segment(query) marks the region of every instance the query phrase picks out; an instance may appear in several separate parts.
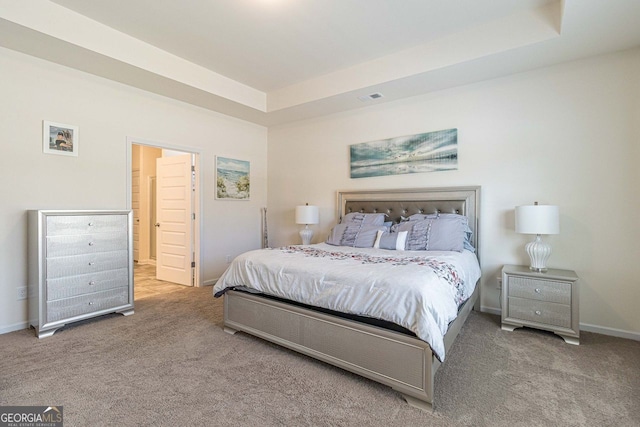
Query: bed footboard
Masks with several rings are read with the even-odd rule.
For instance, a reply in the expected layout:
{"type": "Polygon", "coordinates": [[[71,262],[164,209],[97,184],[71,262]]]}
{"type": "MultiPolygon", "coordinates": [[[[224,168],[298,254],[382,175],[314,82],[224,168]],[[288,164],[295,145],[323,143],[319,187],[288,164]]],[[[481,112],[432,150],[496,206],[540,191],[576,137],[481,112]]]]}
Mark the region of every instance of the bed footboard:
{"type": "MultiPolygon", "coordinates": [[[[440,365],[426,342],[404,334],[288,304],[237,291],[228,291],[224,297],[224,331],[231,334],[242,331],[296,351],[386,385],[401,393],[410,405],[423,410],[431,410],[433,406],[435,373],[440,365]]],[[[473,307],[479,301],[479,284],[474,293],[461,309],[457,319],[451,324],[445,338],[445,347],[448,351],[473,307]]]]}
{"type": "Polygon", "coordinates": [[[434,357],[428,344],[418,339],[399,333],[332,316],[276,301],[263,299],[249,294],[233,291],[225,293],[224,310],[224,323],[226,332],[243,331],[392,387],[406,397],[408,402],[422,409],[430,408],[433,400],[434,357]]]}

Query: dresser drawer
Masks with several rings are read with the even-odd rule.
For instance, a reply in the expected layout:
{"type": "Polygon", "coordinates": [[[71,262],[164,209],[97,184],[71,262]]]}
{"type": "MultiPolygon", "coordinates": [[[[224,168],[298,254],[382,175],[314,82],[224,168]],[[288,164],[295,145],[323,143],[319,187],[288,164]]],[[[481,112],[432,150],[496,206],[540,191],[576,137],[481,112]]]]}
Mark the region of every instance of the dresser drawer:
{"type": "Polygon", "coordinates": [[[110,309],[130,303],[129,298],[129,287],[118,288],[59,300],[49,301],[45,304],[47,308],[46,313],[47,322],[54,322],[60,320],[67,319],[86,314],[110,309]]]}
{"type": "Polygon", "coordinates": [[[526,298],[535,300],[552,302],[569,305],[571,302],[571,283],[555,281],[549,281],[517,276],[510,276],[508,279],[508,296],[513,297],[526,298]]]}
{"type": "Polygon", "coordinates": [[[67,298],[84,294],[102,291],[115,288],[128,286],[129,280],[129,268],[122,268],[117,270],[109,270],[96,273],[86,274],[47,280],[46,295],[46,300],[50,301],[67,298]]]}
{"type": "Polygon", "coordinates": [[[508,312],[507,317],[510,319],[515,319],[566,328],[571,328],[571,307],[568,305],[549,302],[526,299],[510,296],[508,299],[508,312]]]}
{"type": "Polygon", "coordinates": [[[50,258],[46,258],[46,279],[53,279],[68,276],[74,276],[103,271],[114,270],[122,268],[129,268],[129,254],[127,250],[92,254],[50,258]]]}
{"type": "Polygon", "coordinates": [[[119,232],[112,234],[100,233],[76,235],[64,235],[47,237],[46,242],[46,258],[54,257],[113,251],[122,250],[127,250],[128,244],[128,237],[126,233],[119,232]]]}
{"type": "Polygon", "coordinates": [[[112,234],[119,232],[127,233],[128,219],[127,215],[53,215],[46,218],[46,236],[68,235],[81,234],[89,234],[95,232],[112,234]]]}

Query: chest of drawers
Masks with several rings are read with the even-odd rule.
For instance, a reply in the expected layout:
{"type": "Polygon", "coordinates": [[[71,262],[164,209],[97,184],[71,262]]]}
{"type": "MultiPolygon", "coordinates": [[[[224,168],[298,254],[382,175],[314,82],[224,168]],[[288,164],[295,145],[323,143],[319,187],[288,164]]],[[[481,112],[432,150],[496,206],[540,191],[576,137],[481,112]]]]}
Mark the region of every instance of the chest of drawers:
{"type": "Polygon", "coordinates": [[[578,278],[575,272],[568,270],[549,269],[546,273],[533,272],[528,267],[511,265],[504,265],[502,272],[502,329],[512,331],[516,328],[526,326],[551,331],[562,337],[567,343],[579,344],[579,317],[578,278]]]}
{"type": "Polygon", "coordinates": [[[51,336],[56,330],[69,323],[114,312],[129,315],[134,312],[133,289],[133,260],[132,213],[128,211],[81,211],[33,210],[28,212],[29,288],[29,321],[39,338],[51,336]]]}

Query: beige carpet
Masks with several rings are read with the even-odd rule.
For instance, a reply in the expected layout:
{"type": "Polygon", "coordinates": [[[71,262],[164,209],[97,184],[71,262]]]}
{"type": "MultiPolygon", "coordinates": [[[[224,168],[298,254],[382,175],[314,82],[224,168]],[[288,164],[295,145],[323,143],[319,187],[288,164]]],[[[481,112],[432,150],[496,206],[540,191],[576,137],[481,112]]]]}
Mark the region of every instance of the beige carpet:
{"type": "Polygon", "coordinates": [[[355,426],[640,426],[640,343],[584,332],[581,346],[570,346],[552,334],[532,330],[500,331],[498,317],[473,312],[436,377],[436,412],[426,413],[408,406],[397,393],[389,388],[244,334],[228,335],[221,330],[222,301],[211,297],[211,288],[185,288],[168,294],[153,296],[137,301],[134,316],[111,315],[67,327],[49,338],[38,340],[31,329],[0,335],[0,405],[64,405],[65,426],[355,426]]]}

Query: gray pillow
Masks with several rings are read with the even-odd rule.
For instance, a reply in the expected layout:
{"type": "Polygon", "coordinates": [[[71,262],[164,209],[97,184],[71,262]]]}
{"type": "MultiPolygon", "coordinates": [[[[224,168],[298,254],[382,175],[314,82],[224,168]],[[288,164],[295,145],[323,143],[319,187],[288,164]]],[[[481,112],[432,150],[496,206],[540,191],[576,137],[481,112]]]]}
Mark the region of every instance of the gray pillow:
{"type": "Polygon", "coordinates": [[[440,216],[438,217],[419,220],[401,222],[393,227],[393,232],[408,231],[406,249],[414,251],[419,250],[456,251],[460,252],[465,248],[464,241],[466,237],[463,221],[456,217],[440,216]]]}
{"type": "Polygon", "coordinates": [[[465,236],[463,243],[465,249],[475,253],[475,247],[471,243],[472,233],[473,233],[468,223],[468,217],[462,215],[450,213],[440,213],[438,214],[430,214],[425,217],[428,218],[455,218],[461,221],[464,230],[465,236]]]}
{"type": "Polygon", "coordinates": [[[370,248],[374,245],[377,235],[378,230],[386,231],[386,228],[382,226],[362,225],[350,223],[351,224],[337,224],[331,231],[326,241],[327,244],[338,246],[345,246],[363,248],[370,248]]]}
{"type": "Polygon", "coordinates": [[[372,225],[378,225],[382,226],[384,224],[386,215],[382,213],[370,213],[370,214],[355,212],[347,214],[342,218],[341,224],[345,224],[349,223],[353,224],[372,225]]]}
{"type": "Polygon", "coordinates": [[[472,231],[468,223],[468,217],[462,215],[451,213],[439,213],[435,214],[414,214],[408,217],[402,217],[403,221],[414,221],[427,219],[446,218],[455,218],[461,222],[465,233],[465,237],[463,243],[464,249],[475,252],[475,247],[471,243],[472,231]]]}
{"type": "Polygon", "coordinates": [[[453,251],[462,252],[466,235],[463,223],[459,218],[441,216],[435,219],[426,219],[431,222],[428,234],[426,250],[432,250],[453,251]]]}

